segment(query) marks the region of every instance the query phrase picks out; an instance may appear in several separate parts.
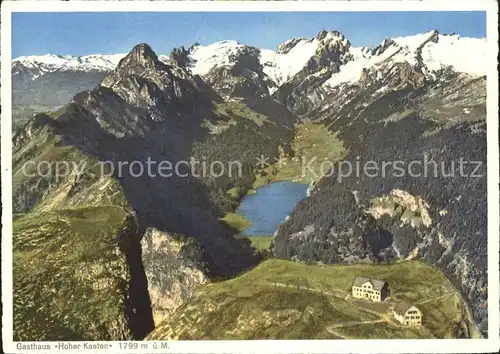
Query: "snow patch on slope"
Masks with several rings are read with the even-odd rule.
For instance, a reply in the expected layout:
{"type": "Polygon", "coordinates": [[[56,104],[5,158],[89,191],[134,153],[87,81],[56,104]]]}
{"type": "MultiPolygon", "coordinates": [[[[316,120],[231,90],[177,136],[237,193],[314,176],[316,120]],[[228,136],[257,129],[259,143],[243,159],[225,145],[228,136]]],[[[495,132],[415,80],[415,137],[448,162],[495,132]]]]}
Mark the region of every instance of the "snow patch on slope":
{"type": "Polygon", "coordinates": [[[466,37],[462,38],[457,35],[440,35],[438,43],[427,43],[422,50],[422,57],[426,66],[433,71],[439,70],[448,66],[452,66],[455,71],[462,72],[477,76],[481,76],[486,75],[487,71],[486,59],[487,55],[487,50],[486,39],[472,38],[466,37]]]}
{"type": "Polygon", "coordinates": [[[365,48],[350,48],[350,53],[354,58],[341,67],[339,72],[332,75],[330,79],[325,82],[325,85],[328,86],[333,87],[343,83],[354,83],[358,81],[361,75],[363,68],[368,66],[370,61],[370,57],[368,53],[366,53],[365,48]]]}
{"type": "Polygon", "coordinates": [[[237,54],[239,49],[243,48],[244,46],[236,41],[228,40],[226,41],[221,41],[205,46],[197,45],[190,50],[189,56],[192,62],[189,68],[193,74],[196,74],[202,76],[206,74],[214,67],[221,67],[231,65],[231,56],[237,54]]]}
{"type": "Polygon", "coordinates": [[[403,47],[407,48],[410,52],[415,52],[423,43],[431,38],[435,33],[434,31],[430,31],[428,32],[422,33],[409,36],[399,37],[392,38],[393,41],[400,46],[403,47]]]}
{"type": "MultiPolygon", "coordinates": [[[[301,39],[286,53],[281,53],[266,49],[261,49],[259,58],[260,62],[263,67],[263,72],[273,81],[279,86],[292,77],[304,67],[308,61],[315,53],[317,49],[319,40],[313,39],[307,40],[301,39]]],[[[204,46],[198,45],[192,48],[189,55],[191,61],[189,68],[192,73],[202,76],[208,73],[212,68],[217,67],[229,66],[233,64],[232,57],[236,55],[246,46],[235,41],[230,40],[217,42],[204,46]]]]}
{"type": "Polygon", "coordinates": [[[265,74],[279,86],[291,78],[300,71],[302,70],[309,60],[316,52],[318,45],[318,41],[315,39],[311,40],[300,40],[294,47],[284,54],[265,49],[261,50],[260,60],[265,74]]]}

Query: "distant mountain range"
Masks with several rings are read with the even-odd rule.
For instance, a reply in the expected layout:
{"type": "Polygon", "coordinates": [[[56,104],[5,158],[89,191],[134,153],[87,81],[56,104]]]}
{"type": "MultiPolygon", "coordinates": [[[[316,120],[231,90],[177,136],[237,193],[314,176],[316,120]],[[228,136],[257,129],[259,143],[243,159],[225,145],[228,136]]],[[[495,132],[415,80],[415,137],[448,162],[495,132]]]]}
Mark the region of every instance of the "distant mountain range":
{"type": "MultiPolygon", "coordinates": [[[[192,74],[203,76],[208,74],[211,70],[240,65],[256,80],[262,80],[261,85],[265,94],[272,94],[282,85],[290,81],[298,74],[306,71],[313,72],[321,78],[323,90],[343,84],[357,82],[365,70],[375,69],[387,62],[406,62],[412,65],[418,65],[427,78],[434,78],[437,72],[450,66],[455,71],[478,76],[485,75],[485,66],[480,64],[486,56],[486,39],[462,38],[456,34],[439,34],[436,30],[411,36],[386,39],[376,48],[352,47],[348,39],[338,32],[321,31],[316,37],[307,39],[297,38],[286,41],[278,46],[276,51],[255,48],[233,41],[221,41],[205,46],[196,44],[187,49],[177,48],[173,53],[192,74]]],[[[13,89],[22,91],[15,95],[14,104],[37,104],[60,105],[71,99],[74,94],[83,90],[93,88],[102,79],[103,75],[113,70],[125,54],[75,56],[47,54],[38,56],[23,56],[12,60],[13,89]]],[[[160,61],[168,62],[172,57],[159,54],[160,61]]]]}

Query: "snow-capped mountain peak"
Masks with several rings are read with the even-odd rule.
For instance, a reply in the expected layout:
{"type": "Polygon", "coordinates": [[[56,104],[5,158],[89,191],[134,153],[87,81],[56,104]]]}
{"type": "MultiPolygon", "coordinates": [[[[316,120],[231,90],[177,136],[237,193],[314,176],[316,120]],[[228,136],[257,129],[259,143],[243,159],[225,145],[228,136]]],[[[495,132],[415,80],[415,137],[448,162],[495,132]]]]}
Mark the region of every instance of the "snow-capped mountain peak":
{"type": "Polygon", "coordinates": [[[462,38],[456,34],[446,35],[435,30],[415,35],[386,39],[378,46],[371,50],[364,47],[355,47],[348,50],[352,55],[351,60],[341,67],[338,73],[334,73],[324,85],[332,87],[344,83],[354,83],[358,81],[363,70],[375,69],[382,65],[391,65],[404,62],[408,63],[412,66],[418,66],[422,72],[431,78],[440,70],[450,67],[454,70],[476,76],[482,76],[486,74],[484,62],[486,58],[486,40],[475,38],[462,38]]]}
{"type": "Polygon", "coordinates": [[[314,38],[306,39],[293,39],[286,41],[279,45],[276,52],[269,50],[261,50],[261,63],[264,68],[264,72],[279,86],[290,79],[305,67],[309,60],[323,48],[332,48],[336,46],[341,46],[343,51],[347,50],[350,45],[349,41],[338,31],[330,31],[322,30],[314,38]]]}

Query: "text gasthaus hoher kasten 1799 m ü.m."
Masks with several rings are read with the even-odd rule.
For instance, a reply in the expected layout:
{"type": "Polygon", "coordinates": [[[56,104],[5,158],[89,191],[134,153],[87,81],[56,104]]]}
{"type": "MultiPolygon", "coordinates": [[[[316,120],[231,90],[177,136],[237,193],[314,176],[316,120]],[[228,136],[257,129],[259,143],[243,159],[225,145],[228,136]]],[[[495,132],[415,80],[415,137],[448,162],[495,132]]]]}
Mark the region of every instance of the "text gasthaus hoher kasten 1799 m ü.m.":
{"type": "Polygon", "coordinates": [[[27,351],[34,352],[38,351],[49,352],[56,351],[60,352],[69,351],[90,351],[101,350],[113,352],[128,352],[141,351],[152,352],[170,349],[167,341],[125,341],[123,342],[53,342],[55,343],[20,342],[16,343],[15,348],[21,351],[27,351]]]}

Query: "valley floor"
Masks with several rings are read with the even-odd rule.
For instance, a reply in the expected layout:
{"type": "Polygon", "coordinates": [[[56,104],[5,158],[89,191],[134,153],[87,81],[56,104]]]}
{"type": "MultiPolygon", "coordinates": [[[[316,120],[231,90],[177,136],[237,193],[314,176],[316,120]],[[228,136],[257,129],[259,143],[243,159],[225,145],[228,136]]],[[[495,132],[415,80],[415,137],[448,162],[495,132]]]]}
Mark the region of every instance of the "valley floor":
{"type": "Polygon", "coordinates": [[[290,181],[304,183],[310,183],[317,182],[328,170],[329,163],[335,163],[345,157],[348,151],[341,140],[324,125],[319,123],[305,122],[295,125],[295,135],[291,145],[291,153],[282,152],[278,161],[270,161],[270,165],[264,169],[254,183],[253,187],[256,188],[269,183],[279,181],[290,181]]]}

